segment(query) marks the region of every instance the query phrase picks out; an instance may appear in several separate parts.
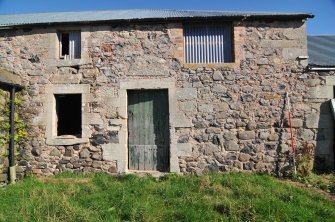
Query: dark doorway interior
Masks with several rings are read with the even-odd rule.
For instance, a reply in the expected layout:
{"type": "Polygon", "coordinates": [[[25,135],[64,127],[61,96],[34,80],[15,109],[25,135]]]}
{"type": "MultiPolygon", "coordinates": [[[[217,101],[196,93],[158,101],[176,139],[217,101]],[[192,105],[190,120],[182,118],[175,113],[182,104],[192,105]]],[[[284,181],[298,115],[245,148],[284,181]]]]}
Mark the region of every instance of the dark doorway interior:
{"type": "Polygon", "coordinates": [[[56,94],[55,96],[56,104],[57,124],[57,136],[68,135],[73,135],[77,137],[81,137],[82,130],[81,125],[82,120],[81,115],[82,117],[81,107],[82,101],[81,94],[56,94]]]}
{"type": "Polygon", "coordinates": [[[61,37],[62,49],[62,56],[69,55],[69,33],[64,32],[60,34],[63,36],[61,37]]]}

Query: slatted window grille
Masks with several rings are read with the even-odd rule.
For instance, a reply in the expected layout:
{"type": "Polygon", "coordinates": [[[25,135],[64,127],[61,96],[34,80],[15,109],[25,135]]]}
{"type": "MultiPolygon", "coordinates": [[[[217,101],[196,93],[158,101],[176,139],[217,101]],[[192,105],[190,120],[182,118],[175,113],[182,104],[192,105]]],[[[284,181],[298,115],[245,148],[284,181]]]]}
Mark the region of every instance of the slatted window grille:
{"type": "Polygon", "coordinates": [[[75,59],[79,59],[81,56],[81,35],[80,31],[73,31],[65,32],[65,31],[59,33],[60,43],[60,58],[67,60],[75,59]]]}
{"type": "Polygon", "coordinates": [[[232,39],[232,28],[231,24],[223,23],[219,23],[217,24],[188,24],[184,26],[184,48],[185,62],[189,64],[205,64],[226,63],[233,62],[232,39]]]}

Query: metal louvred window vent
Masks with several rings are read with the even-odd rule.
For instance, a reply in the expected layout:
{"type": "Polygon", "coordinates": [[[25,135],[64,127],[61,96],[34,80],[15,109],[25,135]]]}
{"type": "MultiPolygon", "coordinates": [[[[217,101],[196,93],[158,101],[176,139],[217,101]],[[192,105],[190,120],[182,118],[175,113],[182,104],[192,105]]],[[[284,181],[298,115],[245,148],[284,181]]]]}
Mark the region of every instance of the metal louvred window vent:
{"type": "Polygon", "coordinates": [[[206,24],[186,24],[184,27],[184,46],[185,62],[189,64],[216,64],[233,62],[232,41],[232,26],[228,23],[206,24]]]}

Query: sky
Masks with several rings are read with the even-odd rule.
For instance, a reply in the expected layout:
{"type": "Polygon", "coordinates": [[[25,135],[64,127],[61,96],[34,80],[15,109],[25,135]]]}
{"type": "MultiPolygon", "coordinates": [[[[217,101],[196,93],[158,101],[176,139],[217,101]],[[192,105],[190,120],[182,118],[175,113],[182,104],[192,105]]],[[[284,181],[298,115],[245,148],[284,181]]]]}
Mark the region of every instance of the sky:
{"type": "Polygon", "coordinates": [[[335,0],[164,0],[79,0],[0,0],[0,14],[14,14],[23,13],[46,12],[69,11],[102,10],[133,9],[173,9],[196,10],[214,10],[237,11],[268,12],[306,12],[314,14],[315,18],[307,20],[307,33],[310,35],[335,35],[335,0]]]}

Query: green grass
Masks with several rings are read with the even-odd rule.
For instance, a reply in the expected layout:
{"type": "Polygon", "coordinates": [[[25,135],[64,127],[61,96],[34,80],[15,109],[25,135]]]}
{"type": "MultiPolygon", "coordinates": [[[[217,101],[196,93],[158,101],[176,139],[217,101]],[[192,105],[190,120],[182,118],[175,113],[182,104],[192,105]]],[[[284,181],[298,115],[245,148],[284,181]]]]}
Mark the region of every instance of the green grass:
{"type": "Polygon", "coordinates": [[[322,189],[323,190],[327,192],[335,194],[335,174],[320,174],[310,173],[309,175],[302,177],[297,176],[296,179],[301,182],[306,184],[307,185],[322,189]]]}
{"type": "Polygon", "coordinates": [[[70,174],[61,174],[55,178],[88,178],[92,180],[88,183],[68,183],[64,182],[54,183],[42,182],[35,178],[31,177],[10,186],[0,191],[0,221],[134,221],[335,221],[335,204],[319,194],[300,188],[288,183],[266,175],[235,173],[199,176],[179,176],[171,174],[158,178],[154,178],[150,176],[142,177],[131,175],[125,175],[116,177],[103,174],[82,175],[70,174]]]}

